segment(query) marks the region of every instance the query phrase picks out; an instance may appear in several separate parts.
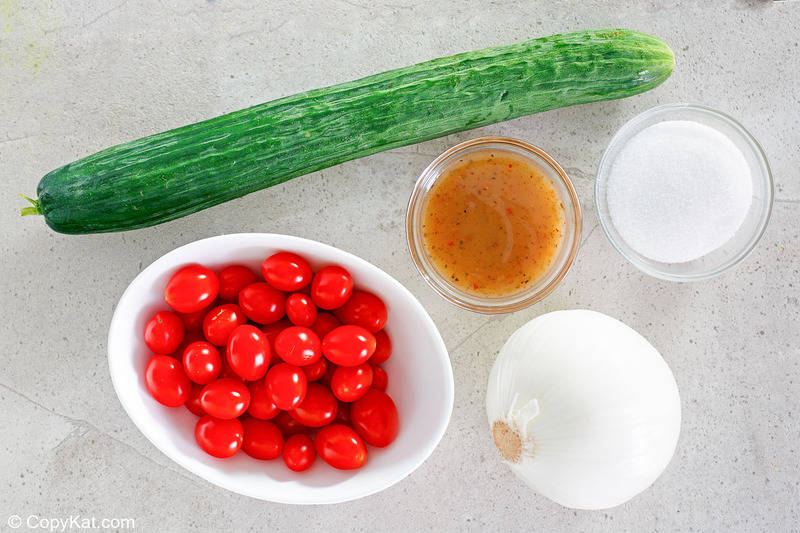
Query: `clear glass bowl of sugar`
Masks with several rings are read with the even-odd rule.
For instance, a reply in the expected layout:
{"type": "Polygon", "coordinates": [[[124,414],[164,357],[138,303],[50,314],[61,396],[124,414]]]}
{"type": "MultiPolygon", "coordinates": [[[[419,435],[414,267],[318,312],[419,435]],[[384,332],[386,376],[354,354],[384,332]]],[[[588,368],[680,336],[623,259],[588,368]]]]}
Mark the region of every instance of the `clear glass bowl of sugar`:
{"type": "Polygon", "coordinates": [[[600,161],[595,188],[595,200],[599,222],[611,244],[632,264],[649,275],[672,281],[696,281],[714,277],[737,265],[752,251],[765,231],[771,212],[773,197],[773,182],[766,156],[756,139],[739,123],[725,114],[703,106],[691,104],[671,104],[652,108],[629,121],[613,137],[600,161]]]}

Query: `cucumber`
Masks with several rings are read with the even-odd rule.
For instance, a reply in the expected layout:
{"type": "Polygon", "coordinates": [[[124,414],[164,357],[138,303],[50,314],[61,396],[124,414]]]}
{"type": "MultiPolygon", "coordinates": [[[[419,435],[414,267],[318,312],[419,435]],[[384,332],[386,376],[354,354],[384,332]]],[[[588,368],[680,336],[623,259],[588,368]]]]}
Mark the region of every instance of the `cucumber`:
{"type": "Polygon", "coordinates": [[[105,149],[45,174],[37,187],[38,198],[22,214],[43,214],[48,225],[57,232],[78,234],[130,230],[162,223],[326,167],[366,155],[513,118],[565,106],[630,96],[652,89],[669,77],[674,65],[673,53],[665,43],[645,33],[615,29],[568,33],[446,57],[291,96],[105,149]]]}

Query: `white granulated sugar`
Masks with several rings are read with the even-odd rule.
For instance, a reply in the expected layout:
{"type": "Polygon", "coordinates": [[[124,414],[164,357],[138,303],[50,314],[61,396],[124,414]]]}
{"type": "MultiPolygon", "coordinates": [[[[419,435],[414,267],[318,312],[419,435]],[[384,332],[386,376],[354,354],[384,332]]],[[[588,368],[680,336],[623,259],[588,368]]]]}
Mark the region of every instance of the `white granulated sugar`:
{"type": "Polygon", "coordinates": [[[658,123],[648,127],[632,137],[620,151],[611,168],[607,186],[607,203],[613,224],[626,243],[639,253],[653,260],[666,263],[683,263],[699,258],[720,247],[732,238],[746,217],[750,206],[753,186],[749,166],[743,154],[727,136],[708,126],[692,121],[675,120],[658,123]]]}

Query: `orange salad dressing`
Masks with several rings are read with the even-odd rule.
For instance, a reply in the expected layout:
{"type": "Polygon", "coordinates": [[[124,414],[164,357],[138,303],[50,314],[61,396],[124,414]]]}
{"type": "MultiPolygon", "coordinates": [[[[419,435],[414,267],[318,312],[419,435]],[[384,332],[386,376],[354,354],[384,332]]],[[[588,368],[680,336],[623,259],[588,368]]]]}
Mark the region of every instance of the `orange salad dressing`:
{"type": "Polygon", "coordinates": [[[564,229],[564,208],[551,183],[539,169],[515,154],[496,150],[479,150],[461,157],[449,166],[432,186],[423,209],[422,233],[425,250],[439,274],[464,291],[481,296],[505,296],[525,290],[546,272],[558,252],[564,229]]]}

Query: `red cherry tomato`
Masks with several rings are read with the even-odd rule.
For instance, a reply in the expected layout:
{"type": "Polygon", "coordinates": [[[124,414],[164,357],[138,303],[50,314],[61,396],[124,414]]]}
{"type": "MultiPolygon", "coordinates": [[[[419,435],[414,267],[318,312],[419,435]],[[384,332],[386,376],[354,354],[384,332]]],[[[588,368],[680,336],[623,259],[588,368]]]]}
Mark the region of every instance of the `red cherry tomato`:
{"type": "Polygon", "coordinates": [[[202,407],[199,400],[201,392],[202,392],[203,386],[195,383],[192,383],[191,389],[188,400],[185,405],[189,411],[198,416],[203,416],[206,414],[202,407]]]}
{"type": "Polygon", "coordinates": [[[227,301],[237,301],[239,292],[246,286],[258,281],[258,277],[252,270],[245,266],[241,265],[231,265],[221,270],[218,275],[220,284],[219,293],[220,298],[227,301]]]}
{"type": "Polygon", "coordinates": [[[241,422],[237,419],[232,419],[224,420],[215,418],[209,415],[204,415],[197,423],[195,430],[195,438],[200,447],[208,454],[220,458],[227,458],[237,453],[242,446],[244,435],[244,430],[241,422]]]}
{"type": "Polygon", "coordinates": [[[333,374],[330,388],[334,396],[339,400],[343,402],[352,402],[357,400],[364,396],[371,386],[373,379],[373,371],[371,365],[365,363],[353,367],[339,366],[333,374]]]}
{"type": "Polygon", "coordinates": [[[322,341],[322,352],[329,361],[339,366],[356,366],[368,360],[374,353],[376,346],[376,341],[374,335],[364,328],[356,325],[344,325],[336,328],[327,334],[322,341]]]}
{"type": "Polygon", "coordinates": [[[221,371],[221,358],[218,350],[211,343],[204,341],[199,341],[191,344],[184,350],[182,358],[184,369],[189,379],[198,384],[204,385],[210,383],[218,377],[221,371]]]}
{"type": "Polygon", "coordinates": [[[239,417],[246,411],[249,406],[250,400],[250,393],[248,389],[242,381],[234,378],[223,378],[214,381],[206,385],[200,395],[200,404],[206,413],[218,419],[231,419],[239,417]]]}
{"type": "Polygon", "coordinates": [[[333,374],[338,367],[338,366],[334,364],[327,360],[327,368],[326,372],[323,376],[319,381],[323,384],[329,387],[331,386],[332,378],[333,374]]]}
{"type": "Polygon", "coordinates": [[[178,270],[167,283],[164,294],[167,304],[176,311],[183,313],[192,313],[200,310],[211,304],[217,296],[219,291],[219,279],[213,271],[200,265],[189,265],[178,270]]]}
{"type": "Polygon", "coordinates": [[[178,407],[185,404],[189,397],[191,389],[191,383],[179,361],[168,355],[154,355],[148,362],[145,372],[145,380],[148,391],[159,403],[169,407],[178,407]]]}
{"type": "Polygon", "coordinates": [[[299,367],[285,363],[280,363],[270,368],[266,376],[266,384],[268,396],[277,407],[282,410],[288,410],[292,409],[298,405],[304,400],[307,390],[308,385],[306,376],[299,367]]]}
{"type": "Polygon", "coordinates": [[[208,308],[203,308],[203,309],[190,313],[178,313],[184,325],[186,333],[201,330],[204,317],[208,310],[208,308]]]}
{"type": "Polygon", "coordinates": [[[317,316],[317,309],[309,296],[301,293],[293,293],[287,299],[285,305],[285,311],[288,319],[296,326],[310,327],[316,322],[317,316]]]}
{"type": "Polygon", "coordinates": [[[327,361],[324,357],[320,357],[317,361],[311,364],[307,365],[301,367],[303,371],[306,375],[308,381],[311,382],[317,381],[323,377],[327,371],[328,365],[327,361]]]}
{"type": "Polygon", "coordinates": [[[314,277],[311,286],[311,296],[315,304],[322,309],[334,309],[343,306],[351,296],[354,287],[353,280],[348,271],[341,267],[337,266],[328,266],[319,270],[314,277]]]}
{"type": "Polygon", "coordinates": [[[366,462],[367,451],[363,441],[353,429],[341,424],[329,424],[318,431],[314,439],[315,450],[322,459],[334,468],[346,470],[360,468],[366,462]]]}
{"type": "Polygon", "coordinates": [[[386,372],[382,367],[378,366],[373,366],[373,376],[372,387],[380,390],[385,391],[387,387],[388,383],[388,376],[386,372]]]}
{"type": "Polygon", "coordinates": [[[225,304],[212,308],[205,316],[203,322],[203,330],[205,338],[214,345],[221,346],[226,345],[229,337],[235,328],[240,325],[246,324],[247,318],[242,310],[238,305],[232,304],[225,304]]]}
{"type": "Polygon", "coordinates": [[[285,319],[283,319],[276,322],[266,325],[261,328],[265,334],[269,343],[271,350],[270,366],[282,362],[282,360],[275,349],[275,340],[279,333],[285,329],[292,326],[291,322],[285,319]]]}
{"type": "Polygon", "coordinates": [[[341,307],[333,312],[339,320],[346,324],[354,324],[359,325],[374,333],[383,328],[387,320],[387,310],[385,305],[382,300],[373,294],[362,290],[355,290],[349,300],[341,307]]]}
{"type": "Polygon", "coordinates": [[[297,366],[302,366],[314,363],[320,358],[322,353],[320,340],[314,332],[308,328],[293,326],[282,330],[277,336],[275,340],[275,350],[284,362],[297,366]]]}
{"type": "Polygon", "coordinates": [[[289,437],[285,442],[283,450],[283,458],[284,462],[289,469],[296,472],[304,471],[311,467],[316,457],[316,453],[314,449],[313,442],[309,436],[304,434],[296,434],[289,437]]]}
{"type": "Polygon", "coordinates": [[[295,254],[288,252],[279,252],[267,258],[262,264],[261,268],[264,279],[273,287],[279,290],[291,292],[296,291],[309,283],[312,278],[312,271],[310,265],[301,257],[295,254]]]}
{"type": "Polygon", "coordinates": [[[308,385],[307,392],[303,401],[293,409],[288,412],[290,416],[305,426],[317,428],[331,423],[335,418],[338,408],[338,403],[331,392],[323,385],[316,383],[312,383],[308,385]]]}
{"type": "Polygon", "coordinates": [[[284,439],[280,431],[274,423],[267,421],[247,417],[242,420],[244,435],[242,450],[247,454],[254,458],[262,460],[270,460],[279,457],[283,451],[284,439]]]}
{"type": "Polygon", "coordinates": [[[397,436],[399,425],[398,413],[395,404],[385,392],[372,388],[363,397],[352,404],[350,412],[351,424],[366,443],[378,447],[384,447],[390,444],[397,436]]]}
{"type": "Polygon", "coordinates": [[[270,348],[265,334],[257,327],[248,324],[238,326],[233,331],[228,340],[226,352],[226,358],[234,372],[243,379],[249,381],[255,381],[265,376],[270,363],[270,348]]]}
{"type": "Polygon", "coordinates": [[[201,341],[205,341],[204,337],[200,331],[189,331],[185,333],[183,340],[174,353],[170,355],[182,362],[183,353],[188,346],[194,342],[201,341]]]}
{"type": "Polygon", "coordinates": [[[268,420],[277,416],[280,411],[276,405],[270,400],[267,394],[265,380],[257,380],[247,385],[250,392],[250,405],[247,411],[249,415],[257,419],[268,420]]]}
{"type": "Polygon", "coordinates": [[[262,282],[257,282],[249,285],[242,289],[239,294],[239,305],[244,311],[247,317],[254,322],[261,324],[267,324],[278,321],[284,316],[285,308],[285,295],[281,292],[262,282]]]}
{"type": "Polygon", "coordinates": [[[333,422],[350,426],[350,403],[340,402],[339,403],[337,414],[333,422]]]}
{"type": "Polygon", "coordinates": [[[218,377],[221,378],[232,378],[242,380],[242,378],[233,370],[228,361],[226,357],[222,357],[221,371],[218,377]]]}
{"type": "Polygon", "coordinates": [[[150,350],[157,354],[171,354],[176,351],[183,339],[185,332],[185,327],[183,322],[177,314],[169,311],[159,311],[145,324],[144,335],[145,343],[150,350]]]}
{"type": "Polygon", "coordinates": [[[386,332],[383,329],[375,333],[376,347],[375,351],[369,360],[369,364],[378,365],[384,363],[391,355],[392,346],[391,341],[386,332]]]}
{"type": "Polygon", "coordinates": [[[281,411],[272,421],[280,430],[285,437],[289,437],[296,434],[307,434],[313,431],[313,428],[308,427],[300,423],[291,417],[287,411],[281,411]]]}
{"type": "Polygon", "coordinates": [[[329,313],[325,312],[321,312],[317,314],[317,319],[311,328],[318,336],[322,340],[326,334],[337,327],[341,325],[341,323],[336,317],[329,313]]]}

